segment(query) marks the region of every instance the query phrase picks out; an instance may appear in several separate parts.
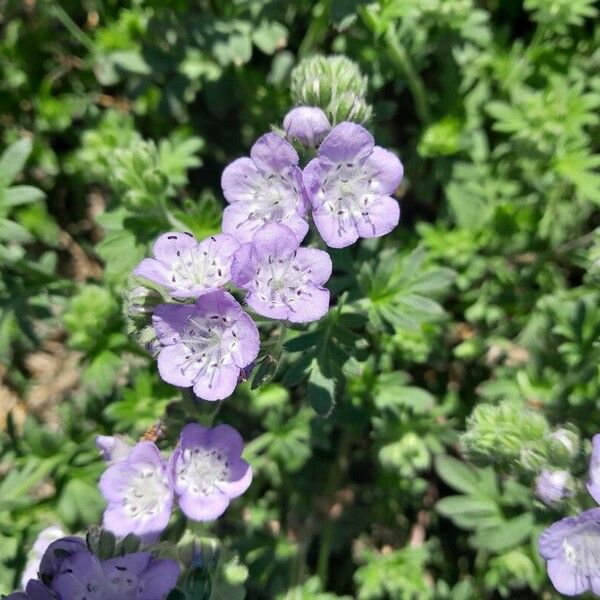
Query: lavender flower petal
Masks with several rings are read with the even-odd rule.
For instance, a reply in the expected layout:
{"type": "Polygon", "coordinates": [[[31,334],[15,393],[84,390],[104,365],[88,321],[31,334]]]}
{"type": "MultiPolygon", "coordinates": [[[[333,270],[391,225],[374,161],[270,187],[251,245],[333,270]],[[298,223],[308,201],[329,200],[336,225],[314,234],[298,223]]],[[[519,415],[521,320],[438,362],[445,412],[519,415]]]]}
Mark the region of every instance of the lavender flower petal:
{"type": "Polygon", "coordinates": [[[324,138],[331,129],[331,126],[325,114],[320,108],[316,107],[301,106],[293,109],[288,112],[284,118],[283,125],[287,138],[291,140],[296,140],[307,147],[314,147],[320,144],[324,138]]]}

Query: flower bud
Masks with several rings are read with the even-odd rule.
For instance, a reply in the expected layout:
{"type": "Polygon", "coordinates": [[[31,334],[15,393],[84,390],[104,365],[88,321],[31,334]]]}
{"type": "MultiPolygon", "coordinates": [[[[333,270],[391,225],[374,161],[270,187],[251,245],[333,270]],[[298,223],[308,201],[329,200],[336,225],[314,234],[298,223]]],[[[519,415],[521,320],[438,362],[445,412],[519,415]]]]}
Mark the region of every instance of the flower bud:
{"type": "Polygon", "coordinates": [[[577,433],[564,428],[560,428],[546,436],[546,448],[550,464],[558,466],[566,466],[570,464],[574,458],[578,455],[580,447],[580,442],[577,433]]]}
{"type": "Polygon", "coordinates": [[[351,121],[362,123],[370,118],[372,111],[371,107],[366,101],[366,94],[368,86],[368,78],[362,75],[357,65],[346,57],[334,55],[335,56],[314,56],[303,60],[294,69],[291,76],[291,95],[295,104],[317,106],[323,110],[333,125],[343,121],[351,121]]]}
{"type": "Polygon", "coordinates": [[[283,127],[287,138],[291,141],[297,141],[306,147],[313,148],[319,145],[330,130],[331,126],[324,112],[319,108],[315,107],[301,106],[293,109],[288,112],[283,121],[283,127]]]}
{"type": "Polygon", "coordinates": [[[571,477],[568,471],[562,470],[551,471],[547,470],[543,470],[540,475],[536,478],[535,485],[535,494],[543,502],[548,505],[556,504],[562,500],[569,492],[569,486],[571,482],[571,477]]]}

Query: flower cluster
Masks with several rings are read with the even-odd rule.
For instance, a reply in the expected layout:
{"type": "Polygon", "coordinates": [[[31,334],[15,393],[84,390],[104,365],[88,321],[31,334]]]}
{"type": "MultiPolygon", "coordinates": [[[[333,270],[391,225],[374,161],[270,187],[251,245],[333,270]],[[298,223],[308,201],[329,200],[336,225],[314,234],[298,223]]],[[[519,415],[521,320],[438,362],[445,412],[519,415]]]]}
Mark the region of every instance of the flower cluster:
{"type": "Polygon", "coordinates": [[[392,197],[403,176],[403,166],[394,154],[375,145],[372,135],[359,124],[343,121],[332,128],[326,114],[317,107],[301,106],[291,110],[283,120],[284,137],[275,133],[263,134],[252,147],[249,157],[238,158],[225,168],[221,181],[223,194],[228,204],[223,213],[222,232],[199,242],[189,233],[168,232],[159,237],[153,248],[153,258],[146,258],[134,269],[134,275],[162,288],[173,302],[154,307],[152,321],[156,337],[159,372],[164,381],[180,387],[191,387],[196,396],[205,400],[221,400],[231,395],[240,376],[257,358],[260,344],[257,326],[238,302],[225,288],[231,284],[244,292],[246,304],[260,316],[295,323],[305,323],[321,319],[329,309],[330,295],[325,286],[332,273],[331,259],[325,250],[300,246],[308,232],[310,217],[323,240],[331,248],[344,248],[362,238],[378,237],[391,232],[398,223],[400,215],[399,203],[392,197]],[[314,157],[302,170],[295,142],[314,157]]]}
{"type": "Polygon", "coordinates": [[[148,552],[136,552],[109,559],[101,559],[90,550],[82,538],[75,537],[63,537],[48,545],[36,571],[26,583],[24,592],[16,592],[8,596],[6,600],[73,600],[77,599],[96,600],[118,599],[123,600],[163,600],[170,591],[176,587],[180,571],[177,562],[171,559],[158,559],[148,552]]]}
{"type": "MultiPolygon", "coordinates": [[[[588,591],[600,596],[600,508],[593,508],[573,517],[566,517],[556,522],[542,533],[539,540],[539,553],[547,562],[548,575],[557,591],[570,596],[581,594],[588,591]]],[[[562,499],[568,491],[563,471],[553,473],[542,474],[543,484],[538,478],[537,489],[538,496],[545,498],[554,503],[562,499]]],[[[590,462],[587,488],[595,501],[600,504],[600,434],[596,434],[592,439],[593,448],[590,462]]]]}
{"type": "Polygon", "coordinates": [[[118,448],[121,453],[117,458],[113,452],[104,455],[110,465],[100,479],[100,490],[107,502],[103,523],[105,528],[120,537],[133,533],[147,540],[155,540],[167,526],[175,501],[188,518],[199,521],[215,520],[226,510],[231,500],[244,493],[252,481],[252,471],[250,465],[241,458],[244,444],[240,434],[229,425],[219,425],[213,428],[207,428],[197,424],[187,424],[181,432],[179,444],[169,458],[165,459],[155,444],[149,441],[143,441],[125,451],[120,445],[107,443],[107,438],[102,438],[97,442],[101,448],[118,448]]]}

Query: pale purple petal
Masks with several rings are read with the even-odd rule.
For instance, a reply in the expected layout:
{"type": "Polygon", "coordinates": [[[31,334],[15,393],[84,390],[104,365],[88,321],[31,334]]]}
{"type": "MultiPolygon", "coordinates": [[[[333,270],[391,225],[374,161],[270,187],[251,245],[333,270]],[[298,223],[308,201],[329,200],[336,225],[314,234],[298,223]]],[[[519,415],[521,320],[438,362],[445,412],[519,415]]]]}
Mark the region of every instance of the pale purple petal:
{"type": "Polygon", "coordinates": [[[242,437],[236,429],[226,424],[221,424],[211,429],[207,430],[207,438],[205,442],[207,446],[217,448],[230,457],[234,456],[239,457],[243,453],[244,443],[242,437]]]}
{"type": "Polygon", "coordinates": [[[157,283],[164,286],[170,286],[169,275],[169,270],[167,266],[156,259],[146,258],[141,261],[135,268],[132,274],[141,277],[157,283]]]}
{"type": "Polygon", "coordinates": [[[275,133],[267,133],[260,137],[251,148],[251,158],[255,165],[261,170],[265,172],[271,172],[278,173],[291,167],[289,166],[297,166],[299,161],[298,155],[291,144],[275,133]]]}
{"type": "Polygon", "coordinates": [[[297,140],[302,144],[308,147],[314,147],[320,144],[331,128],[331,126],[325,114],[320,108],[316,107],[301,106],[293,109],[288,112],[284,118],[283,125],[287,138],[293,140],[297,140]]]}
{"type": "Polygon", "coordinates": [[[177,259],[180,254],[187,250],[195,249],[197,243],[193,235],[186,232],[168,232],[159,237],[154,244],[153,249],[154,257],[162,262],[170,262],[177,259]]]}
{"type": "Polygon", "coordinates": [[[255,196],[257,187],[261,185],[262,179],[261,171],[250,158],[244,157],[235,160],[224,169],[221,180],[221,184],[225,198],[229,203],[245,202],[249,202],[253,200],[255,196]]]}
{"type": "Polygon", "coordinates": [[[600,504],[600,434],[595,434],[592,439],[592,452],[590,458],[588,474],[589,478],[587,486],[589,492],[596,502],[600,504]]]}
{"type": "Polygon", "coordinates": [[[258,262],[258,254],[253,243],[249,242],[241,245],[234,255],[231,270],[232,281],[239,286],[245,286],[254,278],[258,262]]]}
{"type": "Polygon", "coordinates": [[[153,323],[158,339],[162,345],[178,344],[181,340],[181,333],[184,329],[193,313],[195,312],[194,305],[183,305],[163,304],[156,307],[153,314],[153,323]]]}
{"type": "Polygon", "coordinates": [[[161,349],[157,359],[158,370],[161,378],[166,382],[179,387],[188,387],[192,386],[197,377],[201,367],[193,357],[187,346],[180,344],[168,346],[161,349]]]}
{"type": "Polygon", "coordinates": [[[318,152],[319,158],[326,159],[332,163],[346,163],[363,162],[372,153],[374,146],[374,140],[371,134],[363,127],[354,123],[348,122],[342,122],[334,127],[324,140],[321,145],[318,152]]]}
{"type": "Polygon", "coordinates": [[[363,238],[367,238],[380,237],[389,233],[397,226],[400,218],[400,208],[398,202],[389,196],[376,197],[363,204],[363,208],[361,214],[356,217],[356,226],[359,236],[363,238]]]}
{"type": "Polygon", "coordinates": [[[296,237],[290,228],[280,223],[270,223],[261,228],[254,236],[252,242],[254,246],[259,260],[286,260],[298,249],[299,243],[296,237]]]}
{"type": "Polygon", "coordinates": [[[180,445],[182,449],[192,448],[198,446],[207,446],[210,442],[210,433],[212,430],[197,423],[189,423],[183,427],[180,433],[180,445]]]}
{"type": "Polygon", "coordinates": [[[318,249],[310,248],[298,248],[295,263],[297,267],[308,272],[310,276],[310,281],[317,286],[322,286],[329,280],[332,274],[332,262],[328,253],[318,249]]]}
{"type": "Polygon", "coordinates": [[[252,470],[249,464],[243,459],[232,459],[230,463],[230,475],[228,480],[219,483],[219,489],[230,498],[235,498],[245,493],[251,484],[253,476],[252,470]]]}
{"type": "Polygon", "coordinates": [[[216,494],[200,499],[196,499],[190,495],[181,496],[179,501],[180,507],[184,514],[189,518],[198,521],[209,521],[214,520],[221,516],[228,507],[230,502],[229,497],[223,494],[216,495],[216,494]]]}
{"type": "Polygon", "coordinates": [[[571,596],[580,594],[589,589],[590,585],[588,577],[578,569],[574,569],[565,559],[559,558],[548,560],[547,568],[548,574],[556,590],[560,593],[571,596]]]}
{"type": "Polygon", "coordinates": [[[211,401],[223,400],[232,394],[238,382],[240,368],[234,365],[230,364],[228,365],[216,366],[209,372],[198,375],[193,385],[193,390],[196,395],[204,400],[211,401]]]}
{"type": "Polygon", "coordinates": [[[323,205],[313,212],[313,219],[320,235],[327,245],[334,248],[343,248],[352,244],[358,240],[359,236],[356,222],[356,218],[350,215],[343,218],[330,208],[323,205]]]}
{"type": "Polygon", "coordinates": [[[365,167],[370,170],[375,185],[373,189],[374,193],[388,196],[394,194],[403,178],[403,166],[399,159],[391,152],[376,145],[372,152],[365,162],[365,167]]]}

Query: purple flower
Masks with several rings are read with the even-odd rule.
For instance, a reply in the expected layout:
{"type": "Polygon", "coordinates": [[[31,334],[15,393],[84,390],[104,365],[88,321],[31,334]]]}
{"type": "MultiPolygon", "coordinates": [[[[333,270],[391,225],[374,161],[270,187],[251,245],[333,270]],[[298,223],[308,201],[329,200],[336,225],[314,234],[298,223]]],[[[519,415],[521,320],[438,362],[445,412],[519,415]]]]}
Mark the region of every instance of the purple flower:
{"type": "Polygon", "coordinates": [[[283,121],[283,127],[289,140],[297,140],[306,147],[317,147],[332,128],[324,112],[320,108],[314,107],[303,106],[294,108],[287,113],[283,121]]]}
{"type": "Polygon", "coordinates": [[[398,203],[391,196],[395,191],[403,177],[403,167],[397,157],[389,151],[374,145],[373,137],[366,129],[354,123],[343,122],[333,128],[321,144],[317,157],[309,162],[302,173],[309,199],[312,205],[314,222],[325,242],[331,247],[340,248],[350,245],[360,238],[372,238],[384,235],[393,230],[399,221],[400,211],[398,203]]]}
{"type": "Polygon", "coordinates": [[[145,259],[133,270],[134,275],[143,277],[167,288],[173,298],[194,298],[224,286],[229,280],[232,255],[240,244],[233,236],[225,234],[217,234],[198,243],[190,233],[169,232],[160,236],[155,243],[153,249],[154,258],[145,259]]]}
{"type": "Polygon", "coordinates": [[[137,444],[125,459],[110,466],[101,477],[99,485],[100,491],[108,502],[108,506],[104,513],[103,525],[117,536],[124,536],[131,533],[150,539],[157,537],[167,526],[171,513],[173,496],[166,463],[154,443],[147,441],[142,441],[137,444]]]}
{"type": "Polygon", "coordinates": [[[284,225],[273,223],[264,226],[255,235],[251,243],[243,244],[235,254],[232,266],[232,281],[247,292],[246,301],[258,314],[276,319],[283,319],[293,322],[308,322],[320,319],[328,311],[330,293],[323,286],[331,275],[332,269],[331,259],[326,252],[316,249],[299,247],[299,243],[290,229],[284,225]]]}
{"type": "Polygon", "coordinates": [[[589,466],[589,480],[587,484],[588,491],[595,501],[600,504],[600,434],[595,434],[592,439],[592,451],[589,466]]]}
{"type": "Polygon", "coordinates": [[[130,453],[133,447],[133,446],[120,436],[117,435],[113,436],[96,436],[96,445],[102,457],[106,462],[115,463],[125,459],[130,453]]]}
{"type": "Polygon", "coordinates": [[[176,562],[170,559],[155,559],[148,553],[140,552],[102,561],[87,549],[73,554],[64,560],[60,571],[54,578],[50,586],[62,600],[78,599],[101,600],[115,599],[132,600],[163,600],[176,585],[179,575],[179,568],[176,562]]]}
{"type": "Polygon", "coordinates": [[[41,560],[49,545],[53,542],[66,536],[65,532],[59,526],[50,526],[41,531],[37,537],[28,556],[27,563],[21,578],[21,585],[24,589],[30,579],[36,579],[41,560]]]}
{"type": "Polygon", "coordinates": [[[179,445],[171,457],[170,464],[172,478],[181,509],[188,518],[200,521],[213,520],[219,517],[227,508],[231,499],[241,495],[246,491],[252,480],[252,471],[250,465],[242,459],[243,441],[239,433],[229,425],[220,425],[214,428],[206,428],[198,424],[188,424],[182,430],[179,445]]]}
{"type": "Polygon", "coordinates": [[[549,471],[544,469],[541,474],[536,478],[535,487],[536,496],[546,504],[551,505],[563,499],[569,493],[568,484],[570,480],[570,474],[564,470],[549,471]]]}
{"type": "Polygon", "coordinates": [[[586,511],[575,517],[569,517],[559,520],[541,534],[539,541],[539,553],[547,562],[548,575],[557,591],[566,595],[577,595],[589,590],[596,594],[600,594],[600,507],[586,511]]]}
{"type": "Polygon", "coordinates": [[[273,222],[285,223],[293,232],[300,242],[309,230],[305,217],[307,206],[301,171],[298,166],[299,158],[293,147],[281,137],[273,133],[267,133],[258,139],[251,149],[251,156],[237,159],[227,166],[222,175],[221,183],[224,195],[229,204],[224,211],[222,225],[223,231],[234,236],[242,243],[251,241],[253,234],[266,223],[273,222]]]}
{"type": "Polygon", "coordinates": [[[260,341],[257,327],[235,299],[227,292],[217,291],[202,296],[192,305],[161,305],[156,308],[153,318],[156,333],[162,346],[158,358],[158,369],[163,380],[176,386],[185,387],[193,386],[194,393],[204,400],[219,400],[228,397],[235,389],[241,369],[253,362],[258,354],[260,341]]]}

